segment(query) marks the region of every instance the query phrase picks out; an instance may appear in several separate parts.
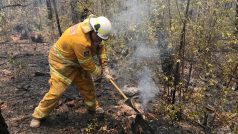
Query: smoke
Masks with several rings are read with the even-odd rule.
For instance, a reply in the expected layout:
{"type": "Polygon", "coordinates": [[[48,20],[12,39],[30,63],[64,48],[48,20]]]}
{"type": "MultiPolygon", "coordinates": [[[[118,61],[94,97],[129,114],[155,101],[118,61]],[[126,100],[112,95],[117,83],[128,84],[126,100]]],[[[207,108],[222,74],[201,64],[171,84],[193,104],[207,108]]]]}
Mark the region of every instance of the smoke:
{"type": "Polygon", "coordinates": [[[143,44],[142,44],[137,47],[135,52],[133,58],[143,60],[141,61],[148,59],[146,60],[151,59],[158,58],[159,50],[157,47],[147,45],[143,44]]]}
{"type": "MultiPolygon", "coordinates": [[[[121,3],[123,8],[123,10],[117,14],[112,18],[113,29],[113,33],[116,37],[120,37],[127,38],[127,47],[132,48],[129,53],[133,53],[129,59],[127,63],[124,63],[125,69],[121,69],[123,75],[121,77],[125,79],[130,78],[128,79],[134,78],[134,80],[138,80],[136,83],[138,84],[138,88],[140,92],[140,99],[142,103],[143,108],[146,109],[147,103],[155,97],[159,90],[152,78],[154,73],[151,68],[154,64],[150,66],[146,64],[154,60],[159,60],[159,50],[156,45],[149,43],[148,38],[149,33],[147,28],[150,26],[150,20],[151,16],[150,13],[152,9],[149,1],[143,0],[126,0],[121,3]],[[132,72],[128,72],[128,68],[132,68],[132,72]],[[132,73],[132,76],[129,75],[132,73]]],[[[131,82],[130,80],[126,80],[126,82],[131,82]]]]}
{"type": "Polygon", "coordinates": [[[143,0],[126,0],[128,1],[123,1],[121,6],[123,7],[123,11],[116,15],[112,18],[113,28],[113,33],[117,35],[122,35],[130,30],[134,30],[138,28],[141,24],[143,24],[148,21],[150,8],[148,7],[150,7],[148,3],[149,2],[147,2],[143,0]]]}
{"type": "Polygon", "coordinates": [[[140,92],[140,98],[142,101],[142,106],[145,110],[146,109],[147,103],[155,97],[155,96],[159,91],[158,87],[157,87],[152,78],[152,74],[151,70],[150,70],[146,67],[145,67],[142,72],[139,73],[139,78],[138,89],[140,92]]]}

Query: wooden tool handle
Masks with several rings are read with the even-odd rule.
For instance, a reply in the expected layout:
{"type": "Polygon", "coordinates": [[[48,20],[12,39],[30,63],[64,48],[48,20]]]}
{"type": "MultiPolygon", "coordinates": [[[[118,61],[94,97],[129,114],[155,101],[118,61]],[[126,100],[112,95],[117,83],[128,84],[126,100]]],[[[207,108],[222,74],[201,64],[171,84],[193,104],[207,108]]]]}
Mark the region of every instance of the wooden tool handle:
{"type": "Polygon", "coordinates": [[[116,84],[112,79],[109,79],[110,81],[114,86],[120,93],[124,98],[124,99],[128,99],[128,98],[122,91],[116,84]]]}

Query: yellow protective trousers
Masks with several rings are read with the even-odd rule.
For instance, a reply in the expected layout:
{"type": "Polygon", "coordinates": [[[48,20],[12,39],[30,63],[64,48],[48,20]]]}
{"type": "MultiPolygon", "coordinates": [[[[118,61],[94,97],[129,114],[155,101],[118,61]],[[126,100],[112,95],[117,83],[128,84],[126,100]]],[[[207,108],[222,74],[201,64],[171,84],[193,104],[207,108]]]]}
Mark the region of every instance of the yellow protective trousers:
{"type": "MultiPolygon", "coordinates": [[[[41,119],[49,115],[52,110],[54,109],[58,102],[60,98],[68,87],[70,85],[65,82],[63,82],[61,78],[55,75],[55,73],[52,73],[52,68],[51,71],[51,77],[49,81],[50,87],[49,91],[48,91],[35,109],[33,115],[32,113],[33,118],[41,119]]],[[[94,84],[91,77],[90,73],[82,69],[78,68],[75,67],[73,73],[69,76],[70,80],[72,80],[72,84],[74,84],[82,97],[83,97],[85,105],[86,105],[87,109],[92,111],[96,110],[96,107],[98,107],[98,102],[96,101],[96,97],[94,84]]],[[[51,64],[51,60],[49,60],[50,62],[51,64]]]]}
{"type": "MultiPolygon", "coordinates": [[[[45,117],[50,114],[50,113],[54,108],[57,105],[58,101],[66,89],[67,89],[68,85],[63,82],[57,77],[56,77],[53,75],[51,75],[51,77],[49,81],[50,87],[49,91],[48,91],[35,109],[33,115],[32,113],[33,118],[35,118],[40,119],[45,117]]],[[[77,89],[80,93],[80,95],[84,98],[84,102],[88,110],[95,110],[98,105],[98,104],[95,98],[96,97],[95,92],[95,88],[92,80],[90,74],[83,70],[78,70],[74,75],[76,76],[73,82],[74,85],[76,85],[77,89]]]]}

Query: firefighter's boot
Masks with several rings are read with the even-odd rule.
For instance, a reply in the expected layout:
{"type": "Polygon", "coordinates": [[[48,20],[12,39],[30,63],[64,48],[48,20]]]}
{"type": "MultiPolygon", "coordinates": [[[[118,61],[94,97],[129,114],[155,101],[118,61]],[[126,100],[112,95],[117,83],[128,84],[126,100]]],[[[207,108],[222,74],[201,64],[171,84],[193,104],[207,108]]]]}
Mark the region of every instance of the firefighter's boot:
{"type": "Polygon", "coordinates": [[[33,118],[30,123],[30,127],[35,128],[36,128],[40,127],[40,123],[41,123],[40,119],[37,119],[33,118]]]}

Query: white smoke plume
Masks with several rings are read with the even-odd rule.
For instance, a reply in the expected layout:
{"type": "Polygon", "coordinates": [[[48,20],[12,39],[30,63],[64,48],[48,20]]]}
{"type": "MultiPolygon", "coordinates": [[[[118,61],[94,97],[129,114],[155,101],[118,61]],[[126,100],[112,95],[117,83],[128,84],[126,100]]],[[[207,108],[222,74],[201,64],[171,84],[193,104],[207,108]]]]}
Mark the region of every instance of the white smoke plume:
{"type": "MultiPolygon", "coordinates": [[[[152,9],[147,0],[127,0],[122,2],[121,2],[123,10],[117,14],[112,18],[113,30],[113,34],[117,36],[123,37],[127,37],[129,41],[127,45],[132,48],[134,48],[130,57],[128,67],[123,67],[127,69],[132,67],[131,63],[139,65],[139,68],[133,68],[133,74],[137,74],[135,79],[138,78],[138,86],[137,86],[140,91],[140,100],[141,98],[143,108],[146,109],[147,104],[159,91],[159,90],[152,78],[153,72],[147,67],[140,67],[147,64],[142,64],[152,60],[153,59],[159,59],[159,49],[153,44],[148,44],[148,34],[142,30],[143,25],[144,27],[149,24],[150,18],[150,13],[152,9]],[[140,69],[143,68],[143,70],[140,69]]],[[[124,72],[122,76],[124,79],[131,78],[127,72],[128,70],[121,71],[124,72]]]]}
{"type": "Polygon", "coordinates": [[[137,47],[135,52],[133,58],[140,59],[148,60],[149,59],[158,58],[159,54],[159,49],[156,47],[143,44],[142,44],[137,47]]]}
{"type": "Polygon", "coordinates": [[[112,17],[113,29],[113,33],[117,35],[121,35],[125,33],[129,30],[134,29],[138,27],[148,21],[149,15],[149,11],[150,11],[148,2],[141,0],[127,0],[122,2],[122,6],[125,9],[118,14],[114,15],[113,19],[112,17]]]}
{"type": "Polygon", "coordinates": [[[147,103],[154,98],[159,91],[159,89],[154,82],[152,78],[152,73],[146,66],[141,73],[139,75],[140,80],[139,78],[138,88],[140,92],[140,97],[142,101],[142,106],[145,110],[146,109],[147,103]]]}

